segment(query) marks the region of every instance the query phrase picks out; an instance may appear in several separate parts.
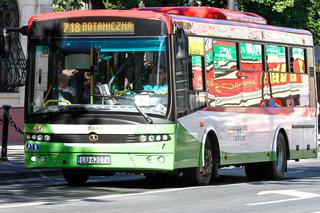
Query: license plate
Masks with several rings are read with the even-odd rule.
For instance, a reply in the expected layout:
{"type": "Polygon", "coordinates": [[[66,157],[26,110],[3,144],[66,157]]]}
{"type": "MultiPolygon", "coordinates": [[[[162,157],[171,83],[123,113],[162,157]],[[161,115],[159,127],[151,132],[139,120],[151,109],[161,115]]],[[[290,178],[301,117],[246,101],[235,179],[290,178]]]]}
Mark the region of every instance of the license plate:
{"type": "Polygon", "coordinates": [[[111,163],[111,157],[109,156],[78,156],[77,159],[77,163],[83,165],[100,165],[102,164],[107,165],[111,163]]]}

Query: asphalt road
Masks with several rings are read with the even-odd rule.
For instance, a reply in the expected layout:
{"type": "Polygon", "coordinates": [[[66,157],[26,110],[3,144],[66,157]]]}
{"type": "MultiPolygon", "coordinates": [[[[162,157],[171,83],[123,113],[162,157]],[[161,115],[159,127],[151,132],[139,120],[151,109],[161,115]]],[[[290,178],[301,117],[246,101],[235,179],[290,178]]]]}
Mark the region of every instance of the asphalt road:
{"type": "Polygon", "coordinates": [[[189,187],[180,179],[166,183],[147,181],[143,176],[135,175],[118,174],[112,177],[97,177],[90,179],[86,186],[76,187],[68,186],[61,177],[37,178],[15,181],[0,182],[0,212],[11,213],[66,212],[70,213],[113,212],[137,212],[141,213],[148,212],[238,212],[291,212],[320,213],[320,159],[303,160],[299,162],[289,162],[289,171],[285,179],[280,181],[247,182],[242,168],[227,168],[221,170],[221,178],[210,186],[202,187],[189,187]]]}

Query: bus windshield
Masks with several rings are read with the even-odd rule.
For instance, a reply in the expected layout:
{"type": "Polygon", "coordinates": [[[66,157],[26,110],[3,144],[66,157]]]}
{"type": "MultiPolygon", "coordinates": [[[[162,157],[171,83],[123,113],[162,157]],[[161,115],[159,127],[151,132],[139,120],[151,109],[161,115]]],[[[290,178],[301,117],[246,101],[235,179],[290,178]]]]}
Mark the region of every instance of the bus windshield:
{"type": "Polygon", "coordinates": [[[140,110],[144,113],[155,116],[163,117],[167,114],[168,96],[168,70],[166,54],[167,46],[167,37],[145,37],[143,38],[59,38],[32,42],[31,54],[35,58],[31,62],[31,67],[35,70],[35,74],[31,76],[32,88],[28,90],[30,94],[28,100],[28,114],[47,113],[61,111],[77,110],[82,109],[86,111],[103,111],[139,113],[140,110]]]}

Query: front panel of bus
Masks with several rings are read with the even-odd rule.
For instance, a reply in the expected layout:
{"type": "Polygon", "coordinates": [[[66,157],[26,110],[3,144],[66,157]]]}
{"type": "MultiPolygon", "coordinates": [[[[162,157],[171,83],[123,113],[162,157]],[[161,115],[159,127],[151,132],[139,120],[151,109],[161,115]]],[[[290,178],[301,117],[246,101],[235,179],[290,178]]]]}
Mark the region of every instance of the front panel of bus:
{"type": "Polygon", "coordinates": [[[29,69],[27,82],[25,117],[26,115],[25,130],[26,134],[25,145],[26,152],[24,165],[28,168],[104,168],[126,170],[173,170],[174,142],[174,132],[175,126],[171,120],[172,102],[169,98],[172,90],[168,73],[169,69],[168,51],[169,47],[169,40],[167,28],[161,20],[149,20],[126,18],[112,18],[63,19],[33,22],[29,32],[29,69]]]}

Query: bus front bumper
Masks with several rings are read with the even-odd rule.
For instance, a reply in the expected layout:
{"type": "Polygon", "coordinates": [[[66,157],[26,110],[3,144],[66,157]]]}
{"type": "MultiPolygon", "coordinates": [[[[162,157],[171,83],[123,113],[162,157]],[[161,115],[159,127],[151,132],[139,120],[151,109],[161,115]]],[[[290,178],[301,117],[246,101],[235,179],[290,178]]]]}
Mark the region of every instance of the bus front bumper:
{"type": "Polygon", "coordinates": [[[174,166],[174,153],[161,153],[159,154],[155,153],[141,154],[143,153],[135,154],[131,154],[125,153],[121,154],[107,153],[63,153],[25,153],[25,168],[45,168],[78,169],[100,169],[125,171],[138,170],[153,170],[172,171],[174,166]],[[100,162],[98,157],[108,158],[104,162],[100,162]]]}

